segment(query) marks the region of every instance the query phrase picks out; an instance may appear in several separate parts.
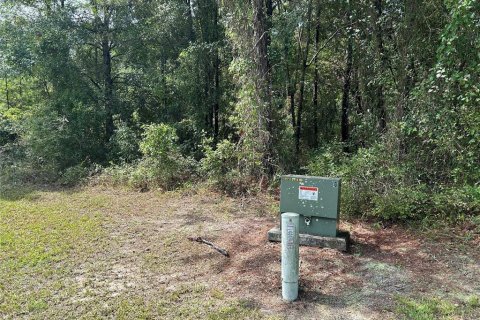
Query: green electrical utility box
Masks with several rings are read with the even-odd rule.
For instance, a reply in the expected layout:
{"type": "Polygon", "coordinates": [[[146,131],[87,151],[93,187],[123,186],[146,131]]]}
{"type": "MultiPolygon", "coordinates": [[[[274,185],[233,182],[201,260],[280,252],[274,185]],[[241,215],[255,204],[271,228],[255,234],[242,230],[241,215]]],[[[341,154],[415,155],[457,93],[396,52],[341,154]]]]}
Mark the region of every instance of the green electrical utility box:
{"type": "Polygon", "coordinates": [[[300,214],[300,233],[317,236],[332,237],[337,237],[339,218],[339,211],[341,184],[341,179],[337,178],[327,178],[311,176],[291,175],[281,176],[280,213],[291,212],[300,214]]]}

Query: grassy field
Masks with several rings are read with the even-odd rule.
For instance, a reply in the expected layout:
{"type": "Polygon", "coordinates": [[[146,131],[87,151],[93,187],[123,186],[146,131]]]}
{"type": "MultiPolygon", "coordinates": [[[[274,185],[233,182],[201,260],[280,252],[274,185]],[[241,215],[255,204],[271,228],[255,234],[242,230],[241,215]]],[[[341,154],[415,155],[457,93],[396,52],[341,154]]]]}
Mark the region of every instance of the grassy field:
{"type": "Polygon", "coordinates": [[[200,188],[193,188],[172,192],[139,192],[101,187],[87,187],[75,190],[19,189],[0,194],[0,318],[59,319],[299,319],[480,319],[480,253],[477,236],[462,237],[461,231],[450,235],[441,234],[434,239],[399,226],[383,228],[360,221],[343,221],[342,228],[350,231],[355,242],[351,252],[343,253],[327,249],[301,247],[301,289],[299,302],[288,304],[281,301],[279,244],[266,242],[266,231],[276,224],[277,201],[268,195],[234,199],[200,188]],[[204,245],[189,241],[188,236],[201,236],[228,250],[231,257],[226,258],[204,245]]]}

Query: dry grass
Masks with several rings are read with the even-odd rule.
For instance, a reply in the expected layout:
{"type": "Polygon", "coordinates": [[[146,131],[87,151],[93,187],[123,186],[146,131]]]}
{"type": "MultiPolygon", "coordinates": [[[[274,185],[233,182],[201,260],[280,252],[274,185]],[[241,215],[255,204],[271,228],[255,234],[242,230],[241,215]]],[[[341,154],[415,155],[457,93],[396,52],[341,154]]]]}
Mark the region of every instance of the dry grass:
{"type": "Polygon", "coordinates": [[[301,289],[299,301],[289,304],[282,302],[280,295],[280,245],[266,241],[266,231],[276,224],[277,201],[269,196],[234,199],[201,188],[162,193],[158,192],[139,193],[126,190],[96,187],[74,190],[48,190],[23,192],[0,197],[0,318],[76,319],[80,318],[157,319],[258,319],[262,318],[359,319],[411,318],[426,319],[432,314],[454,319],[480,319],[478,300],[480,296],[480,253],[473,243],[434,242],[398,226],[378,229],[359,221],[344,222],[342,228],[350,231],[355,242],[351,254],[327,249],[301,247],[301,289]],[[231,256],[226,258],[205,245],[188,241],[187,236],[201,236],[228,250],[231,256]],[[441,301],[446,307],[442,309],[428,308],[432,301],[441,301]]]}

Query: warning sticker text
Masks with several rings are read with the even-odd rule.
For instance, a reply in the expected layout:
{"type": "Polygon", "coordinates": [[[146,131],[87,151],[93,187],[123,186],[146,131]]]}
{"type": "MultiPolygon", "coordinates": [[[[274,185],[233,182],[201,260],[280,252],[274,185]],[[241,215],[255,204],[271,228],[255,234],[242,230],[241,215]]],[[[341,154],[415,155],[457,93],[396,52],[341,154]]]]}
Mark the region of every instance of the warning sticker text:
{"type": "Polygon", "coordinates": [[[318,201],[318,187],[299,186],[299,199],[302,200],[307,200],[318,201]]]}

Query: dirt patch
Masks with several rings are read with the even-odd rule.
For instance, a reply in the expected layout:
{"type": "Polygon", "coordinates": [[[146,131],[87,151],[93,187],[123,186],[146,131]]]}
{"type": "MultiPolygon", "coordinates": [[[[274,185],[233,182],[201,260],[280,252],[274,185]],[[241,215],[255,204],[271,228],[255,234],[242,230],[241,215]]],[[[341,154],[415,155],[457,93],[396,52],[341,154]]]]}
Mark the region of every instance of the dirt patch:
{"type": "Polygon", "coordinates": [[[211,192],[202,190],[196,193],[186,195],[177,193],[162,194],[152,193],[134,194],[127,192],[121,194],[122,201],[111,206],[108,211],[112,217],[111,236],[118,241],[119,247],[110,251],[118,253],[114,258],[109,253],[106,264],[111,266],[93,283],[104,283],[104,292],[113,295],[123,291],[140,291],[152,293],[160,288],[170,291],[184,284],[200,283],[210,288],[217,288],[230,298],[240,298],[268,314],[279,315],[288,318],[317,318],[320,313],[323,319],[374,319],[395,318],[395,296],[446,296],[457,300],[462,295],[480,295],[479,255],[477,250],[465,248],[461,253],[444,243],[431,242],[399,226],[382,229],[376,229],[366,223],[355,221],[343,223],[342,228],[350,230],[353,242],[351,252],[344,253],[328,249],[302,247],[300,251],[301,261],[300,300],[288,305],[281,300],[280,256],[280,244],[268,242],[266,238],[267,231],[277,224],[272,198],[233,199],[211,192]],[[231,258],[226,258],[204,245],[187,241],[187,236],[201,236],[228,250],[231,258]]]}

